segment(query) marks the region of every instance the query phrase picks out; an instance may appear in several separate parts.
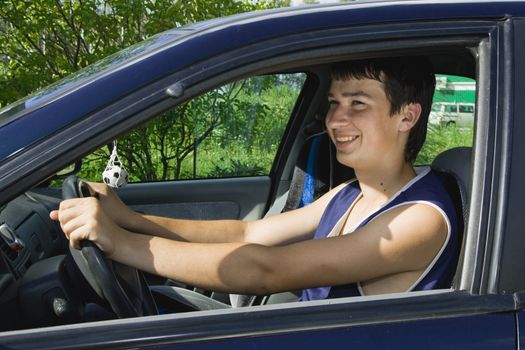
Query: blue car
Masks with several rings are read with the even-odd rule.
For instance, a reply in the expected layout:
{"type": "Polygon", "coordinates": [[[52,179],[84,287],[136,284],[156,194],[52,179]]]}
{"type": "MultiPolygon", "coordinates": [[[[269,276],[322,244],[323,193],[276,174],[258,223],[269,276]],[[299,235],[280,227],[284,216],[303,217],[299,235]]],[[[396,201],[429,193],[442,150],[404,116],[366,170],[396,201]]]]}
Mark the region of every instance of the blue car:
{"type": "Polygon", "coordinates": [[[103,60],[0,111],[0,349],[229,349],[265,348],[286,349],[402,348],[521,349],[525,283],[525,187],[521,182],[525,177],[524,139],[525,124],[525,1],[435,1],[355,1],[350,3],[269,10],[216,19],[164,32],[103,60]],[[429,165],[452,176],[458,212],[464,219],[460,257],[453,283],[449,289],[299,302],[295,291],[265,296],[230,295],[201,289],[148,274],[108,261],[95,249],[70,250],[59,225],[48,217],[64,197],[90,195],[80,179],[128,184],[116,190],[126,204],[143,213],[195,219],[256,219],[300,206],[352,176],[352,170],[337,164],[322,128],[331,63],[348,59],[423,55],[431,61],[439,78],[434,103],[475,103],[474,122],[465,129],[429,124],[427,141],[415,165],[429,165]],[[172,285],[184,290],[195,303],[182,305],[168,293],[172,285]],[[460,92],[460,84],[472,87],[469,97],[460,92]]]}

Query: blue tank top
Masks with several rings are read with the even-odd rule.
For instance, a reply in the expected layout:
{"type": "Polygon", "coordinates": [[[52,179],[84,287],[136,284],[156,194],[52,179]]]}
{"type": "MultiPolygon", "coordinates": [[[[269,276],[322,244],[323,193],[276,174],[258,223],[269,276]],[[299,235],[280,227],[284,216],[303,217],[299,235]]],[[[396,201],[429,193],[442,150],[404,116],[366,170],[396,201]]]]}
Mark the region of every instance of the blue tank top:
{"type": "MultiPolygon", "coordinates": [[[[415,203],[425,203],[438,209],[444,217],[448,226],[447,238],[442,247],[435,258],[416,282],[408,291],[415,291],[445,288],[450,288],[456,268],[459,250],[458,227],[458,220],[454,206],[439,177],[435,172],[427,168],[417,169],[418,175],[403,188],[383,206],[360,223],[355,229],[362,227],[379,215],[398,206],[415,203]]],[[[343,188],[332,199],[325,210],[315,233],[314,239],[322,239],[327,237],[338,222],[354,202],[361,192],[358,182],[354,181],[343,188]]],[[[301,300],[316,300],[330,298],[336,298],[362,295],[359,284],[354,283],[350,284],[328,287],[311,288],[303,290],[301,300]]]]}

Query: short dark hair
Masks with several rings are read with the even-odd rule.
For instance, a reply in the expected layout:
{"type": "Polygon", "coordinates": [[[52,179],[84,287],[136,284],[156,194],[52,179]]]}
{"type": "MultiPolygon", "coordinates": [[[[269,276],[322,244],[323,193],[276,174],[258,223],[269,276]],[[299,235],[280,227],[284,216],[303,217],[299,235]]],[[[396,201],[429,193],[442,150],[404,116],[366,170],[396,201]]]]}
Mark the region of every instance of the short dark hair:
{"type": "Polygon", "coordinates": [[[409,57],[397,57],[366,59],[351,61],[339,62],[332,65],[331,78],[337,80],[360,79],[371,79],[384,83],[386,96],[390,103],[390,116],[399,113],[403,107],[411,103],[419,103],[422,108],[421,114],[417,123],[410,131],[408,140],[405,149],[405,160],[411,162],[415,160],[424,143],[426,138],[428,118],[431,108],[436,83],[432,65],[429,60],[422,56],[411,56],[409,57]]]}

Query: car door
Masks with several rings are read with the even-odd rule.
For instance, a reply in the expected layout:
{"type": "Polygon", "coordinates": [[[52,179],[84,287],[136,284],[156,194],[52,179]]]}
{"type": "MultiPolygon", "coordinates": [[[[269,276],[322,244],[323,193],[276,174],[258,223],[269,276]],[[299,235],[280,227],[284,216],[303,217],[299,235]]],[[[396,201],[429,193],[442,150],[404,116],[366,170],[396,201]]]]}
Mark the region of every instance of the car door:
{"type": "MultiPolygon", "coordinates": [[[[513,296],[496,294],[487,296],[483,285],[478,285],[478,278],[487,273],[480,257],[472,249],[465,253],[465,262],[461,267],[455,287],[466,291],[445,291],[347,299],[285,305],[272,305],[225,312],[214,311],[193,316],[177,315],[166,319],[165,326],[178,324],[177,334],[166,335],[156,331],[145,321],[137,321],[132,326],[147,328],[151,338],[166,337],[165,340],[183,348],[210,347],[223,348],[276,346],[339,348],[343,346],[365,346],[371,348],[388,345],[394,347],[418,348],[422,345],[436,348],[457,345],[492,348],[515,348],[515,305],[513,296]]],[[[481,57],[477,63],[489,69],[500,69],[491,59],[495,53],[496,41],[504,38],[504,27],[512,24],[459,22],[437,24],[421,23],[419,27],[403,31],[403,37],[413,35],[412,40],[405,39],[396,41],[396,53],[409,52],[415,48],[427,47],[434,37],[443,40],[441,35],[444,31],[460,37],[461,46],[476,50],[481,57]],[[468,36],[472,31],[479,31],[476,36],[468,36]],[[419,39],[425,32],[425,40],[419,39]],[[485,35],[491,30],[490,38],[485,35]]],[[[485,129],[477,129],[476,150],[473,166],[473,188],[478,191],[471,194],[472,202],[465,240],[469,244],[478,247],[497,234],[491,229],[480,228],[487,223],[482,220],[491,206],[487,199],[479,197],[488,191],[497,191],[479,169],[493,169],[499,166],[484,156],[488,146],[485,134],[493,131],[494,121],[490,116],[500,118],[498,113],[480,114],[489,110],[494,111],[495,106],[490,99],[482,99],[478,123],[485,129]]],[[[361,28],[363,37],[374,35],[374,44],[360,42],[341,46],[334,45],[329,50],[316,52],[319,62],[324,54],[338,49],[350,55],[354,51],[373,53],[385,46],[389,34],[385,34],[381,42],[377,32],[386,33],[373,29],[361,28]]],[[[321,105],[320,96],[322,88],[319,84],[312,100],[319,105],[315,109],[311,106],[301,118],[314,118],[321,105]]],[[[484,93],[497,91],[497,86],[491,83],[488,75],[481,74],[476,78],[484,93]]],[[[297,142],[297,135],[285,134],[281,152],[291,151],[297,142]],[[287,135],[294,140],[286,150],[287,135]]],[[[259,61],[257,67],[264,71],[265,61],[259,61]]],[[[297,116],[292,115],[290,130],[297,116]]],[[[282,161],[286,154],[282,153],[277,159],[282,161]]],[[[341,29],[339,40],[345,37],[341,29]]],[[[348,35],[346,39],[356,37],[348,35]]],[[[158,340],[152,340],[152,345],[158,340]]]]}
{"type": "MultiPolygon", "coordinates": [[[[164,327],[178,330],[167,334],[153,330],[153,322],[141,321],[133,322],[127,326],[146,329],[154,345],[159,340],[155,337],[166,337],[166,341],[183,348],[208,347],[227,348],[253,346],[317,346],[328,348],[339,348],[343,346],[385,346],[415,348],[421,346],[445,347],[460,344],[491,348],[496,344],[501,348],[513,348],[515,343],[515,305],[512,296],[498,295],[476,297],[468,280],[474,285],[479,272],[475,271],[465,278],[467,282],[458,282],[457,287],[468,291],[442,291],[434,293],[408,294],[317,302],[301,304],[272,305],[225,312],[214,311],[192,316],[176,315],[166,318],[165,323],[158,321],[164,327]]],[[[274,161],[273,169],[279,169],[279,161],[284,162],[273,186],[282,180],[288,157],[298,145],[298,124],[304,129],[304,124],[315,119],[315,115],[321,107],[322,85],[321,81],[313,91],[305,90],[304,95],[314,95],[302,114],[291,112],[290,123],[282,137],[282,144],[274,161]]],[[[475,48],[481,57],[488,59],[493,51],[487,49],[488,39],[480,40],[478,36],[470,38],[465,33],[473,30],[471,23],[461,23],[434,25],[420,24],[419,31],[405,30],[402,35],[418,35],[412,40],[399,40],[396,44],[408,53],[419,45],[428,47],[428,41],[435,37],[434,31],[454,31],[454,35],[460,35],[463,28],[466,38],[462,45],[475,48]],[[419,36],[426,32],[428,37],[418,42],[419,36]]],[[[482,218],[490,205],[484,200],[475,201],[477,195],[473,193],[471,210],[478,210],[479,215],[471,215],[466,238],[472,241],[477,236],[476,245],[483,241],[484,230],[479,230],[477,218],[482,218]]],[[[337,48],[349,54],[359,49],[372,54],[387,43],[378,39],[376,30],[368,32],[363,28],[361,33],[365,36],[374,34],[375,44],[355,43],[342,48],[336,45],[324,51],[325,55],[337,48]]],[[[496,167],[478,153],[473,167],[496,167]]],[[[499,36],[491,35],[491,49],[495,41],[503,36],[502,27],[490,24],[490,30],[497,32],[499,36]]],[[[263,60],[254,64],[258,71],[273,70],[274,66],[263,60]]],[[[218,79],[227,81],[236,80],[237,70],[231,70],[218,79]]],[[[476,77],[482,87],[495,89],[486,76],[476,77]]],[[[494,189],[478,177],[472,180],[484,188],[478,194],[494,189]]],[[[480,258],[466,253],[468,259],[463,268],[471,272],[471,260],[480,258]]],[[[305,74],[316,74],[315,63],[304,67],[305,74]]],[[[179,183],[186,186],[210,180],[193,179],[179,183]]],[[[203,199],[211,186],[202,185],[203,199]]],[[[193,190],[189,197],[198,198],[200,190],[193,190]]],[[[491,120],[486,126],[485,132],[489,132],[493,124],[491,120]]],[[[487,120],[488,115],[480,115],[480,121],[487,120]]],[[[213,90],[202,87],[201,91],[205,93],[213,90]]],[[[315,80],[321,80],[323,75],[319,72],[315,80]]],[[[300,100],[294,104],[300,106],[306,103],[300,100]]],[[[488,101],[485,110],[493,107],[488,101]]],[[[478,145],[477,152],[482,152],[483,148],[478,145]]],[[[484,289],[475,291],[484,295],[484,289]]],[[[486,34],[487,27],[479,31],[486,34]]],[[[153,184],[161,189],[163,184],[153,184]]],[[[317,55],[323,58],[323,51],[317,55]]],[[[178,186],[178,183],[165,186],[178,186]]]]}
{"type": "MultiPolygon", "coordinates": [[[[250,210],[257,206],[264,207],[276,199],[291,178],[292,161],[302,142],[301,130],[319,117],[328,81],[323,79],[323,65],[334,60],[360,57],[424,53],[452,59],[443,62],[474,62],[472,71],[479,85],[473,163],[467,165],[472,176],[472,189],[464,239],[464,249],[456,280],[451,290],[444,290],[260,306],[97,322],[9,332],[0,335],[0,343],[7,348],[30,348],[36,344],[41,348],[104,348],[183,349],[210,348],[225,349],[269,347],[276,348],[409,348],[516,348],[516,301],[514,295],[505,293],[499,285],[499,248],[507,241],[500,221],[494,223],[494,217],[505,218],[504,206],[498,204],[506,200],[505,181],[493,181],[493,174],[500,174],[507,163],[500,160],[511,138],[497,126],[508,122],[509,112],[504,106],[509,95],[493,76],[508,76],[510,67],[505,63],[514,62],[510,50],[499,50],[510,41],[514,22],[509,19],[504,21],[480,20],[421,21],[353,26],[338,26],[275,38],[198,62],[189,70],[175,73],[156,87],[159,91],[171,91],[173,99],[164,98],[151,105],[142,105],[128,113],[127,121],[135,126],[142,125],[161,113],[231,82],[254,76],[297,71],[308,76],[295,102],[268,174],[255,177],[256,186],[248,179],[192,179],[171,183],[139,182],[122,189],[122,197],[139,210],[147,210],[152,203],[147,197],[151,194],[156,203],[167,203],[166,211],[179,211],[178,200],[198,209],[200,205],[194,198],[213,198],[218,193],[214,201],[238,202],[253,187],[262,188],[237,217],[249,218],[250,210]],[[235,187],[244,185],[246,191],[231,199],[224,199],[235,187]]],[[[97,146],[122,138],[129,127],[101,132],[97,146]]],[[[146,89],[135,92],[134,100],[146,99],[146,89]]],[[[257,209],[256,218],[265,211],[257,209]]],[[[345,12],[333,16],[348,17],[345,12]]],[[[107,120],[115,116],[108,113],[107,120]]]]}

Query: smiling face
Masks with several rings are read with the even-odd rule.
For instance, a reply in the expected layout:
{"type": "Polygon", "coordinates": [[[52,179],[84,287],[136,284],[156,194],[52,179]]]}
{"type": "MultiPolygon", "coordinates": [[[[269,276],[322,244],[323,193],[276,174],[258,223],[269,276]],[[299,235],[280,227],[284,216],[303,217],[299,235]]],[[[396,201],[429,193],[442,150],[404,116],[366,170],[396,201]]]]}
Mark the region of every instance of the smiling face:
{"type": "Polygon", "coordinates": [[[332,82],[328,96],[329,106],[325,122],[329,134],[336,147],[338,161],[359,171],[397,162],[404,162],[404,150],[410,128],[406,124],[406,115],[408,108],[404,108],[398,113],[390,115],[391,105],[385,93],[383,83],[372,79],[355,79],[339,80],[335,79],[332,82]]]}

